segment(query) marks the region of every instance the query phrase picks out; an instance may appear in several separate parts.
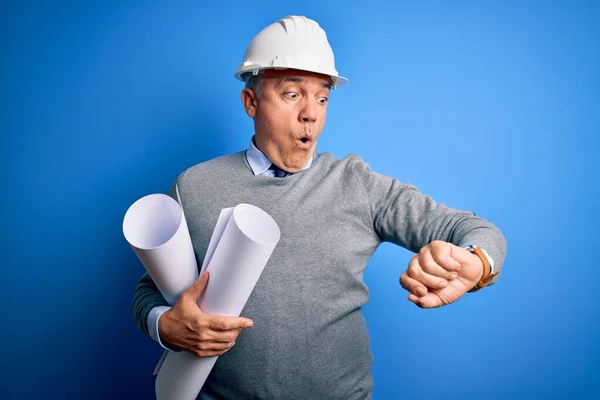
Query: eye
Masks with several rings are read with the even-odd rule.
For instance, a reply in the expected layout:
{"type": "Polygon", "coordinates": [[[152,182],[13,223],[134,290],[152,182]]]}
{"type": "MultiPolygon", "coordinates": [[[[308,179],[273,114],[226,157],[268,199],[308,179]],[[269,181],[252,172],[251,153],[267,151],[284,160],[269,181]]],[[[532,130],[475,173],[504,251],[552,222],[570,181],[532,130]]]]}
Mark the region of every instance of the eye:
{"type": "Polygon", "coordinates": [[[300,95],[296,92],[286,92],[284,95],[289,98],[294,100],[298,98],[299,96],[300,95]]]}
{"type": "Polygon", "coordinates": [[[318,100],[320,104],[326,104],[328,101],[328,97],[322,96],[324,97],[319,97],[318,100]]]}

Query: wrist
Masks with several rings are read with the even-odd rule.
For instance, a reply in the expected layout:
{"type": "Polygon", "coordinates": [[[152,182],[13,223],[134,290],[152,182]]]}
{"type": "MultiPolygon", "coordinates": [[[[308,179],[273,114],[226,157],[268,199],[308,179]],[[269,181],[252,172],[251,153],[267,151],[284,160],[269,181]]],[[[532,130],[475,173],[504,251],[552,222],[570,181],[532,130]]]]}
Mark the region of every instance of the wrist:
{"type": "Polygon", "coordinates": [[[158,317],[157,322],[157,331],[158,341],[161,346],[167,350],[179,351],[182,350],[171,341],[170,332],[168,327],[170,326],[169,321],[171,314],[171,309],[165,311],[158,317]]]}
{"type": "Polygon", "coordinates": [[[470,246],[467,250],[469,251],[480,260],[480,264],[482,267],[481,272],[478,279],[476,284],[468,291],[471,292],[475,292],[488,285],[499,272],[500,271],[493,271],[492,266],[487,255],[484,250],[476,246],[470,246]]]}
{"type": "Polygon", "coordinates": [[[471,257],[475,260],[474,263],[478,266],[478,270],[479,272],[474,282],[473,287],[484,278],[484,276],[485,270],[483,261],[478,257],[475,253],[471,252],[471,257]]]}

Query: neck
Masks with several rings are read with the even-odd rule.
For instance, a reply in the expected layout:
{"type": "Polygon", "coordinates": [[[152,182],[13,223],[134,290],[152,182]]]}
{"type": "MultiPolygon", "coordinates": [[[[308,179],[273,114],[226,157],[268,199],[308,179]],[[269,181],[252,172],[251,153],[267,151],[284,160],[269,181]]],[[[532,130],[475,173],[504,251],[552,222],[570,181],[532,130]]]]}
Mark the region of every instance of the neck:
{"type": "Polygon", "coordinates": [[[268,153],[266,144],[256,140],[256,134],[252,138],[252,142],[257,149],[264,154],[271,163],[275,165],[280,169],[286,172],[291,173],[295,173],[300,171],[304,169],[304,167],[308,164],[310,160],[313,155],[311,154],[305,162],[303,163],[301,167],[293,168],[289,168],[288,166],[282,165],[278,162],[274,161],[274,157],[270,157],[269,152],[268,153]]]}

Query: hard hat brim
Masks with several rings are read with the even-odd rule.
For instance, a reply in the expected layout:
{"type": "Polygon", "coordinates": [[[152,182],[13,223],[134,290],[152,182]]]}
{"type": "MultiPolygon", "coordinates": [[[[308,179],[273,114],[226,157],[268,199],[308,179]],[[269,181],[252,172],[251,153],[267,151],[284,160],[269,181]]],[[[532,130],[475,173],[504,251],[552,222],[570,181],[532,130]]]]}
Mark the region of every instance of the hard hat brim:
{"type": "Polygon", "coordinates": [[[243,75],[247,73],[251,73],[255,74],[267,70],[283,70],[292,69],[300,71],[310,72],[325,75],[330,77],[333,83],[332,88],[338,88],[348,83],[350,81],[346,78],[338,75],[333,75],[329,72],[311,70],[296,68],[267,68],[255,66],[245,66],[247,67],[238,69],[234,75],[235,78],[241,81],[244,81],[243,75]]]}

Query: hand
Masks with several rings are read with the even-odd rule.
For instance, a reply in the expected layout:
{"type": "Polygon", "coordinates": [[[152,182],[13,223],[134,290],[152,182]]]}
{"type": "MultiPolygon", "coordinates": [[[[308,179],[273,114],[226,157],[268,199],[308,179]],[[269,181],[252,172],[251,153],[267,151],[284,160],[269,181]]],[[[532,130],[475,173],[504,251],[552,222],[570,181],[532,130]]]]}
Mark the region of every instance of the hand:
{"type": "Polygon", "coordinates": [[[252,327],[254,322],[250,319],[239,317],[229,317],[204,314],[197,304],[197,299],[207,286],[210,274],[206,270],[188,290],[183,293],[172,308],[162,314],[158,322],[160,339],[167,347],[184,350],[197,356],[204,357],[219,356],[231,349],[242,329],[252,327]]]}
{"type": "Polygon", "coordinates": [[[478,256],[465,249],[443,241],[433,241],[412,257],[407,270],[400,277],[401,286],[410,292],[408,299],[421,308],[433,308],[449,304],[456,301],[477,284],[483,275],[483,263],[478,256]]]}

